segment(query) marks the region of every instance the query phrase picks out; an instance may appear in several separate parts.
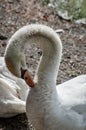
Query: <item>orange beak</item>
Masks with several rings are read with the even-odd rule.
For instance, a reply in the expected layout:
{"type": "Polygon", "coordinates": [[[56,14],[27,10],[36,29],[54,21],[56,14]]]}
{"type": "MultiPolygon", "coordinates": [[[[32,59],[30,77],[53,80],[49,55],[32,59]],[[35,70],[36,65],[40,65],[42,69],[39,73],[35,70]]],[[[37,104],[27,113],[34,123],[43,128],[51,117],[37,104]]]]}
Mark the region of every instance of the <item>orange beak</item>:
{"type": "Polygon", "coordinates": [[[32,79],[28,70],[23,70],[21,67],[21,78],[23,78],[27,84],[28,85],[31,87],[35,87],[33,86],[35,85],[33,80],[32,79]]]}
{"type": "Polygon", "coordinates": [[[31,87],[34,87],[34,83],[28,71],[26,71],[24,75],[24,79],[27,84],[31,87]]]}

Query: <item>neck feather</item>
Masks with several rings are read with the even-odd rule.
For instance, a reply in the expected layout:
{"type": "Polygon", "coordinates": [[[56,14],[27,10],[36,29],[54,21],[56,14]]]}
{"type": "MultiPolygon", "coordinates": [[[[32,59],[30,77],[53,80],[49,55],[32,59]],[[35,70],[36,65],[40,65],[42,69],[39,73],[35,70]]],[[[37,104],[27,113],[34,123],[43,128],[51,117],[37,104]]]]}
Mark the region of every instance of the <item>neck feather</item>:
{"type": "Polygon", "coordinates": [[[14,70],[15,71],[9,70],[18,74],[15,75],[19,75],[19,73],[21,66],[24,67],[25,67],[24,51],[25,46],[27,46],[27,44],[35,43],[39,45],[41,48],[43,52],[43,55],[38,68],[37,77],[38,81],[42,80],[44,79],[49,81],[52,80],[55,82],[56,80],[56,78],[59,67],[62,51],[62,46],[61,41],[57,34],[50,28],[46,26],[42,25],[27,25],[29,26],[25,26],[17,31],[11,38],[9,41],[6,51],[5,56],[5,60],[6,62],[9,61],[8,69],[10,65],[12,69],[12,66],[14,66],[14,70]]]}

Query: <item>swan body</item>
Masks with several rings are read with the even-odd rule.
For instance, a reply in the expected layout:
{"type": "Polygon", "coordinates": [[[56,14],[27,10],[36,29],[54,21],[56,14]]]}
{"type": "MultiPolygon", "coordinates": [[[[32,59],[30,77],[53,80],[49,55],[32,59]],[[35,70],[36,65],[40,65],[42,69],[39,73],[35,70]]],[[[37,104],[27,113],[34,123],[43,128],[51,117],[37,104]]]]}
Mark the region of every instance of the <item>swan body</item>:
{"type": "Polygon", "coordinates": [[[29,88],[23,80],[18,78],[14,76],[10,73],[5,65],[4,58],[5,57],[0,57],[0,117],[10,117],[16,115],[20,113],[22,113],[26,112],[26,100],[27,94],[29,90],[29,88]]]}
{"type": "Polygon", "coordinates": [[[20,75],[20,70],[21,66],[26,68],[25,64],[25,60],[23,56],[21,59],[21,55],[23,55],[24,57],[23,48],[28,44],[35,43],[39,45],[42,48],[43,54],[41,61],[36,74],[35,77],[36,82],[35,87],[31,89],[28,95],[26,105],[26,111],[28,119],[29,119],[36,130],[86,130],[86,75],[82,75],[73,79],[70,80],[62,84],[56,86],[56,79],[61,59],[62,51],[62,44],[60,39],[53,29],[43,25],[27,25],[29,26],[25,26],[20,29],[13,35],[9,41],[6,51],[5,56],[5,60],[7,64],[7,66],[12,73],[19,77],[20,75]],[[18,59],[16,63],[14,62],[10,54],[12,50],[14,56],[14,60],[18,59]],[[15,67],[13,71],[11,69],[11,65],[15,67]],[[15,46],[15,48],[12,47],[15,46]]]}
{"type": "Polygon", "coordinates": [[[81,111],[78,112],[82,113],[82,111],[84,115],[82,116],[84,116],[86,111],[85,107],[86,103],[85,105],[86,101],[86,91],[85,93],[86,89],[86,75],[82,75],[78,76],[72,79],[61,84],[56,86],[57,91],[60,101],[63,106],[71,107],[71,108],[76,110],[76,109],[81,111]]]}

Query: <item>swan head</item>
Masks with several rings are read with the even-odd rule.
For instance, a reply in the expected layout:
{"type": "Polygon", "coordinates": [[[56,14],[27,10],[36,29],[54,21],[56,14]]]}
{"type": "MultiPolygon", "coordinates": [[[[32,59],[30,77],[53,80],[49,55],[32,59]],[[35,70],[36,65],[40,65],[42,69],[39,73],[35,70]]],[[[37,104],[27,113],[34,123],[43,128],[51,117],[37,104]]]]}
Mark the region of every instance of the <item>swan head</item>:
{"type": "Polygon", "coordinates": [[[60,60],[61,62],[62,49],[62,45],[61,41],[59,37],[53,29],[47,26],[43,25],[35,24],[31,24],[33,25],[28,25],[23,27],[16,32],[14,34],[10,39],[7,46],[5,53],[5,61],[9,70],[16,76],[21,78],[22,77],[26,82],[29,86],[32,82],[32,86],[34,86],[34,84],[27,69],[26,65],[24,52],[27,47],[27,45],[34,43],[36,43],[42,50],[43,54],[35,76],[37,80],[37,83],[44,82],[46,79],[46,82],[50,84],[51,78],[54,85],[55,83],[56,85],[56,81],[57,73],[59,68],[60,60]]]}
{"type": "Polygon", "coordinates": [[[13,48],[9,47],[9,50],[7,47],[5,54],[5,62],[7,67],[11,73],[17,77],[24,79],[27,85],[31,87],[34,87],[34,83],[33,79],[32,79],[29,71],[28,70],[27,68],[26,70],[26,65],[24,55],[22,55],[18,57],[18,55],[16,56],[15,57],[16,53],[15,54],[10,50],[13,48]]]}

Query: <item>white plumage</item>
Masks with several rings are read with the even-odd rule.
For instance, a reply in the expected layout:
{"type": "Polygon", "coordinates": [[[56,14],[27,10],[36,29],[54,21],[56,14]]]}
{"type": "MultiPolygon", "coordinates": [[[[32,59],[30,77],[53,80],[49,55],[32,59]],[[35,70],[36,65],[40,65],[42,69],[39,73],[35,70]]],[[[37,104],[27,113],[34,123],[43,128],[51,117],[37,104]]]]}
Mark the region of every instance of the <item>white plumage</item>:
{"type": "MultiPolygon", "coordinates": [[[[53,29],[43,25],[29,25],[22,28],[15,33],[11,38],[9,42],[5,56],[6,61],[8,60],[16,66],[12,59],[10,55],[11,51],[12,51],[16,60],[17,56],[21,56],[22,55],[24,46],[27,46],[27,44],[35,43],[39,45],[42,48],[43,54],[38,70],[36,75],[37,83],[36,83],[34,88],[31,89],[29,93],[27,98],[26,109],[27,116],[28,118],[32,123],[36,130],[86,130],[86,75],[82,75],[66,82],[60,85],[56,85],[56,80],[59,67],[61,59],[62,51],[62,44],[60,39],[53,29]],[[16,48],[12,47],[15,46],[16,48]],[[22,52],[21,50],[22,47],[22,52]]],[[[22,59],[19,57],[19,61],[17,62],[18,68],[20,68],[22,59]]],[[[17,75],[21,74],[20,73],[20,70],[18,69],[17,75]]]]}
{"type": "Polygon", "coordinates": [[[26,112],[26,100],[27,94],[29,90],[29,88],[23,80],[16,77],[11,74],[6,67],[4,60],[4,57],[0,57],[0,117],[8,117],[16,115],[20,113],[22,113],[26,112]]]}

